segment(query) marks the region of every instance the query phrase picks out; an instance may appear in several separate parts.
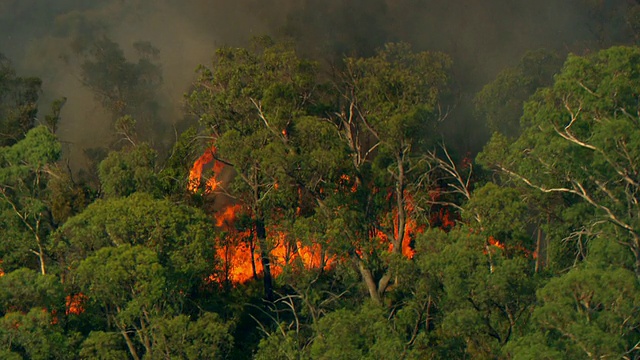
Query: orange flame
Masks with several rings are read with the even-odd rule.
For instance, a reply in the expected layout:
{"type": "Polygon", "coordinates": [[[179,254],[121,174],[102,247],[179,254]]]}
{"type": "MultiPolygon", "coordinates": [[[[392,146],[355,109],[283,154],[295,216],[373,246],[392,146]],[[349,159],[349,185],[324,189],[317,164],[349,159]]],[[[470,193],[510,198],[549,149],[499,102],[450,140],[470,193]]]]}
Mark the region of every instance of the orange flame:
{"type": "MultiPolygon", "coordinates": [[[[415,250],[411,246],[412,237],[420,233],[424,232],[424,227],[418,225],[417,221],[411,216],[415,209],[412,196],[406,190],[404,193],[405,201],[405,209],[408,215],[405,221],[404,229],[404,233],[402,241],[402,254],[411,260],[415,254],[415,250]]],[[[390,241],[387,234],[379,230],[375,230],[372,236],[378,238],[383,243],[389,243],[388,248],[389,253],[393,251],[393,245],[390,241]]],[[[393,226],[394,236],[398,238],[399,228],[399,221],[397,208],[393,210],[393,226]]],[[[392,195],[391,192],[388,196],[389,201],[392,195]]]]}
{"type": "Polygon", "coordinates": [[[494,236],[489,236],[488,240],[488,244],[491,246],[494,246],[502,250],[505,250],[505,245],[501,242],[493,237],[494,236]]]}
{"type": "Polygon", "coordinates": [[[85,309],[84,305],[88,299],[88,297],[82,293],[78,293],[78,294],[66,296],[65,300],[66,306],[65,315],[71,315],[69,314],[78,315],[84,313],[85,309]]]}
{"type": "Polygon", "coordinates": [[[224,165],[219,161],[215,160],[216,147],[212,145],[211,148],[207,149],[203,155],[196,160],[190,171],[189,176],[188,190],[191,192],[196,193],[201,183],[203,169],[205,165],[213,161],[214,161],[213,168],[213,175],[205,183],[205,194],[211,193],[219,187],[220,183],[217,179],[217,177],[224,165]]]}
{"type": "Polygon", "coordinates": [[[507,246],[502,242],[498,240],[493,236],[489,236],[487,242],[487,246],[485,247],[484,254],[488,254],[490,247],[494,247],[504,251],[508,251],[510,253],[516,252],[522,254],[527,257],[530,257],[536,260],[537,256],[537,252],[533,251],[533,252],[520,245],[511,245],[507,246]]]}
{"type": "MultiPolygon", "coordinates": [[[[256,277],[263,272],[262,263],[260,259],[260,249],[253,229],[239,230],[235,228],[236,217],[243,212],[242,205],[236,204],[225,207],[215,215],[216,226],[226,231],[226,236],[223,244],[217,247],[217,255],[222,261],[221,275],[217,274],[210,275],[209,280],[217,282],[228,281],[235,284],[245,282],[256,277]]],[[[273,277],[281,274],[286,266],[297,264],[309,269],[316,268],[330,269],[336,261],[336,256],[329,257],[321,244],[303,245],[299,239],[287,239],[287,234],[272,228],[267,230],[268,237],[273,243],[273,248],[269,251],[273,277]]],[[[197,192],[201,185],[202,174],[204,166],[213,161],[213,175],[205,184],[205,194],[211,193],[219,187],[221,183],[216,179],[224,165],[215,159],[216,151],[215,145],[210,147],[205,153],[196,160],[189,174],[188,191],[197,192]]],[[[415,252],[411,246],[412,235],[424,231],[424,228],[419,228],[416,221],[410,217],[406,221],[404,235],[402,241],[402,254],[408,258],[412,258],[415,252]]],[[[347,175],[341,175],[339,184],[352,192],[357,191],[357,182],[347,175]]],[[[382,245],[389,242],[386,234],[378,231],[370,236],[379,238],[382,245]]],[[[415,210],[409,193],[404,193],[407,200],[406,210],[410,213],[415,210]]],[[[398,215],[396,210],[393,217],[394,236],[398,236],[398,215]]],[[[303,197],[299,189],[300,202],[303,197]]],[[[298,205],[297,214],[302,210],[298,205]]],[[[389,252],[394,248],[389,244],[389,252]]],[[[279,185],[275,183],[276,190],[279,185]]]]}
{"type": "MultiPolygon", "coordinates": [[[[236,204],[226,207],[215,215],[216,225],[226,231],[227,235],[223,244],[218,247],[217,256],[223,260],[222,277],[215,275],[211,276],[210,280],[218,282],[223,281],[228,281],[235,284],[246,282],[260,275],[263,271],[262,263],[260,257],[260,249],[253,230],[239,230],[234,228],[237,217],[243,210],[241,205],[236,204]]],[[[328,259],[319,243],[307,247],[297,240],[292,247],[285,232],[268,229],[268,237],[274,242],[273,247],[270,251],[271,271],[273,276],[281,275],[285,267],[293,264],[298,260],[306,268],[320,268],[329,269],[334,259],[328,259]]]]}

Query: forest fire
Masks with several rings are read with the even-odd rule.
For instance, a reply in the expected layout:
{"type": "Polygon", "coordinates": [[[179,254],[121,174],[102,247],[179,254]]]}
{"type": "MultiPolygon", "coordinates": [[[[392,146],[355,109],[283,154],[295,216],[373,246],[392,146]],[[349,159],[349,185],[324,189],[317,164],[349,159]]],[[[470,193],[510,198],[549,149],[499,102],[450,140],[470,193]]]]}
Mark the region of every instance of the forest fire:
{"type": "MultiPolygon", "coordinates": [[[[239,229],[236,225],[239,217],[250,212],[239,204],[232,203],[219,210],[215,213],[216,226],[225,232],[225,239],[219,239],[217,254],[222,261],[222,268],[220,272],[211,276],[210,281],[223,282],[227,281],[234,284],[242,283],[258,277],[263,271],[263,266],[260,257],[260,248],[253,228],[247,228],[239,229]]],[[[286,232],[279,229],[267,228],[267,237],[272,246],[269,250],[272,276],[277,276],[281,274],[286,266],[295,264],[308,269],[317,268],[329,269],[335,262],[337,258],[328,256],[320,244],[305,245],[298,239],[292,239],[286,232]]],[[[195,162],[189,174],[188,191],[195,193],[203,187],[204,194],[212,194],[218,189],[222,182],[218,180],[224,164],[216,159],[216,147],[212,145],[195,162]],[[212,174],[203,185],[202,180],[205,166],[213,161],[212,174]]],[[[415,254],[411,241],[415,235],[424,231],[424,227],[420,227],[413,217],[408,215],[405,221],[402,243],[402,254],[410,260],[415,254]]],[[[388,244],[388,251],[393,251],[393,245],[389,238],[389,234],[377,229],[370,234],[371,238],[378,238],[382,244],[388,244]]],[[[398,211],[394,209],[392,218],[393,224],[380,224],[384,227],[393,229],[393,236],[397,237],[399,233],[398,225],[399,221],[398,211]]],[[[449,213],[442,209],[438,215],[443,228],[453,227],[455,222],[449,219],[449,213]]],[[[340,178],[341,184],[353,192],[357,190],[357,184],[351,181],[350,176],[344,175],[340,178]]],[[[412,199],[409,193],[405,191],[404,196],[406,200],[405,211],[409,215],[415,211],[412,199]]]]}
{"type": "MultiPolygon", "coordinates": [[[[239,204],[229,204],[215,214],[216,226],[226,232],[226,236],[217,249],[217,255],[223,260],[222,277],[213,274],[209,279],[217,282],[228,281],[235,284],[242,283],[259,276],[264,271],[260,259],[260,249],[253,229],[237,229],[235,225],[239,216],[249,212],[239,204]]],[[[299,240],[291,241],[287,237],[287,233],[267,228],[268,238],[272,240],[273,247],[269,252],[272,260],[271,269],[273,277],[281,274],[285,266],[298,262],[306,268],[327,268],[331,266],[333,259],[328,259],[320,245],[305,246],[299,240]]],[[[212,175],[204,185],[204,194],[212,194],[220,185],[218,178],[224,166],[222,162],[215,159],[216,149],[214,145],[196,160],[189,174],[188,190],[194,193],[201,188],[203,168],[213,161],[212,175]]]]}
{"type": "MultiPolygon", "coordinates": [[[[227,235],[217,249],[217,256],[223,260],[222,276],[211,276],[210,281],[228,281],[232,283],[242,283],[254,278],[261,274],[263,270],[262,264],[259,257],[260,249],[253,229],[236,229],[235,225],[239,215],[243,214],[242,206],[237,204],[228,206],[215,215],[216,225],[225,231],[227,235]]],[[[300,241],[290,242],[285,232],[268,229],[268,236],[273,242],[273,247],[269,252],[271,256],[271,271],[273,276],[279,276],[283,271],[285,266],[294,264],[299,261],[306,269],[317,268],[329,269],[334,260],[326,258],[320,245],[304,246],[300,241]]]]}
{"type": "MultiPolygon", "coordinates": [[[[224,240],[220,239],[217,254],[223,261],[221,272],[210,277],[210,281],[221,282],[227,281],[234,284],[242,283],[258,277],[263,271],[262,263],[260,257],[260,249],[254,229],[239,229],[235,226],[240,215],[250,213],[239,204],[230,204],[215,213],[216,226],[226,232],[224,240]]],[[[296,264],[308,269],[315,268],[329,269],[335,262],[337,258],[328,256],[320,244],[305,245],[298,239],[290,239],[286,232],[276,229],[267,229],[267,236],[273,246],[269,252],[271,260],[271,270],[273,277],[281,274],[286,266],[296,264]]],[[[221,183],[218,179],[225,164],[215,159],[216,149],[212,144],[194,163],[189,175],[188,191],[195,193],[203,186],[205,194],[211,194],[218,189],[221,183]],[[212,174],[203,185],[202,180],[204,167],[213,161],[212,174]]],[[[402,254],[409,259],[414,257],[415,252],[411,244],[412,239],[416,234],[424,231],[410,215],[406,220],[402,244],[402,254]]],[[[376,229],[370,236],[379,239],[382,244],[388,243],[390,253],[393,247],[387,233],[376,229]]],[[[357,185],[346,175],[340,178],[342,185],[347,185],[352,192],[357,190],[357,185]]],[[[407,203],[405,209],[408,215],[413,212],[414,208],[410,194],[404,193],[407,203]]],[[[453,226],[454,222],[448,218],[448,213],[441,213],[439,217],[444,226],[453,226]]],[[[398,213],[396,209],[393,214],[393,236],[398,236],[398,213]]]]}
{"type": "Polygon", "coordinates": [[[501,251],[505,251],[509,253],[518,253],[530,258],[536,259],[538,255],[536,251],[532,251],[528,249],[521,245],[510,245],[508,246],[493,236],[489,236],[484,252],[484,254],[488,254],[493,249],[500,249],[501,251]]]}
{"type": "MultiPolygon", "coordinates": [[[[416,254],[411,244],[412,239],[416,234],[424,232],[424,226],[419,226],[416,220],[409,216],[405,221],[404,235],[402,241],[402,254],[406,257],[410,259],[416,254]]],[[[384,243],[388,243],[389,245],[388,251],[393,252],[393,244],[389,239],[389,235],[377,229],[372,236],[377,237],[384,243]]],[[[414,211],[413,199],[409,193],[405,190],[404,195],[406,201],[405,210],[408,215],[412,214],[414,211]]],[[[393,210],[393,227],[394,237],[397,237],[399,232],[398,225],[399,221],[398,210],[393,210]]],[[[387,224],[381,224],[384,226],[387,224]]]]}

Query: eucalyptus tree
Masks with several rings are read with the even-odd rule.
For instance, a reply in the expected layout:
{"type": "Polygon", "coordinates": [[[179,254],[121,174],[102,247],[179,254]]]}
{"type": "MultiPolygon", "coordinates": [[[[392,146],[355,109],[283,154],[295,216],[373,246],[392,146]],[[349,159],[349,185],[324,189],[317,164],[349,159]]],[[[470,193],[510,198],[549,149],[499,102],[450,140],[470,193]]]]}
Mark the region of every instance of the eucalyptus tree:
{"type": "Polygon", "coordinates": [[[610,239],[625,245],[635,257],[634,271],[640,278],[640,228],[637,221],[640,216],[639,194],[640,188],[640,119],[637,95],[640,91],[640,50],[636,47],[615,47],[584,57],[570,55],[552,87],[539,90],[525,106],[525,112],[521,122],[523,131],[516,141],[510,141],[500,134],[495,134],[478,159],[493,167],[503,174],[541,193],[559,195],[562,200],[561,205],[568,209],[561,212],[567,221],[571,221],[571,227],[565,237],[570,240],[579,240],[614,234],[610,239]]]}
{"type": "Polygon", "coordinates": [[[47,182],[52,173],[51,168],[53,163],[59,159],[61,152],[61,147],[54,134],[43,125],[30,130],[23,139],[11,146],[0,148],[0,210],[2,214],[0,229],[4,238],[1,245],[0,256],[4,262],[4,266],[15,267],[21,267],[32,262],[27,259],[29,253],[36,256],[39,270],[44,275],[47,271],[47,261],[49,253],[48,245],[48,235],[53,229],[53,220],[49,209],[46,203],[47,194],[47,182]]]}
{"type": "Polygon", "coordinates": [[[373,56],[366,58],[344,58],[345,67],[336,86],[340,97],[340,108],[332,118],[343,140],[348,147],[352,165],[349,175],[354,185],[352,204],[348,206],[364,228],[354,227],[350,236],[353,247],[349,254],[355,261],[371,297],[379,303],[392,278],[392,274],[385,268],[374,270],[372,259],[379,257],[378,248],[362,245],[376,240],[367,239],[370,233],[383,233],[390,241],[393,254],[401,254],[407,225],[411,193],[426,183],[431,165],[426,156],[435,144],[437,123],[445,117],[445,98],[450,80],[448,70],[452,62],[447,55],[435,52],[413,52],[409,45],[389,43],[382,48],[373,56]]]}
{"type": "Polygon", "coordinates": [[[199,77],[188,97],[190,112],[198,117],[217,148],[216,159],[233,168],[235,176],[226,192],[248,209],[260,247],[265,292],[267,299],[273,299],[273,288],[270,264],[270,245],[267,240],[265,223],[296,202],[295,187],[291,180],[292,165],[295,169],[295,151],[291,141],[298,120],[306,116],[316,84],[316,66],[311,62],[298,58],[291,44],[274,42],[267,38],[254,39],[252,49],[222,47],[217,50],[211,68],[199,67],[199,77]]]}
{"type": "Polygon", "coordinates": [[[215,271],[216,260],[212,240],[214,236],[212,220],[200,210],[186,205],[177,205],[167,200],[154,199],[151,195],[144,193],[135,193],[128,197],[95,201],[79,214],[70,218],[55,233],[55,249],[57,258],[66,268],[74,269],[86,258],[104,248],[126,246],[143,246],[153,251],[157,256],[162,266],[166,268],[166,278],[172,289],[170,295],[177,303],[202,286],[205,279],[215,271]]]}
{"type": "Polygon", "coordinates": [[[553,77],[560,69],[562,65],[562,59],[556,54],[550,51],[541,49],[541,50],[527,52],[516,66],[502,70],[492,82],[484,86],[474,97],[474,102],[476,115],[484,121],[491,131],[500,132],[511,137],[520,135],[520,119],[523,114],[524,104],[535,92],[539,88],[548,86],[553,83],[553,77]]]}

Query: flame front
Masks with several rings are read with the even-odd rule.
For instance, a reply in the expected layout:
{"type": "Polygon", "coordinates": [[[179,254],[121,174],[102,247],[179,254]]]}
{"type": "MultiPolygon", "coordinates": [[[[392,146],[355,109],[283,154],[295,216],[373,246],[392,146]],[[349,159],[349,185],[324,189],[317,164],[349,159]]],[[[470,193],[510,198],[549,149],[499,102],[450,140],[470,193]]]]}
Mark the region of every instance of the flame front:
{"type": "MultiPolygon", "coordinates": [[[[215,213],[216,226],[225,232],[225,239],[218,239],[217,254],[222,261],[222,266],[217,272],[210,276],[211,281],[219,282],[242,283],[258,277],[263,271],[262,263],[260,257],[261,252],[256,237],[254,229],[237,229],[235,225],[239,215],[250,213],[239,204],[230,204],[215,213]]],[[[309,269],[318,268],[329,269],[337,260],[336,256],[329,256],[321,244],[315,243],[308,245],[304,244],[300,239],[292,239],[284,230],[273,228],[267,228],[267,235],[272,247],[268,252],[270,256],[272,276],[279,276],[287,266],[296,265],[309,269]]],[[[218,177],[224,167],[223,163],[216,159],[216,146],[211,146],[195,162],[190,171],[188,188],[190,192],[196,193],[202,186],[202,177],[204,167],[213,161],[212,175],[204,184],[204,194],[211,194],[222,185],[218,177]]],[[[424,231],[410,215],[405,223],[404,235],[402,241],[402,254],[408,258],[412,258],[415,252],[411,246],[411,239],[416,233],[424,231]]],[[[353,192],[357,191],[357,183],[348,176],[344,174],[340,179],[340,184],[349,191],[353,192]]],[[[390,242],[386,234],[381,231],[376,231],[369,236],[381,240],[381,245],[390,242]]],[[[398,213],[394,210],[393,219],[393,225],[394,236],[398,236],[398,213]]],[[[407,204],[405,210],[410,214],[414,211],[411,197],[406,193],[407,204]]],[[[389,244],[389,252],[393,245],[389,244]]]]}
{"type": "MultiPolygon", "coordinates": [[[[254,231],[235,229],[236,218],[245,211],[241,205],[235,204],[226,207],[215,215],[217,226],[226,232],[226,237],[217,241],[222,244],[217,249],[217,256],[223,260],[222,271],[222,277],[214,276],[210,280],[217,281],[228,281],[235,284],[242,283],[257,277],[264,271],[260,259],[260,249],[254,231]]],[[[281,274],[286,266],[291,265],[298,261],[306,268],[329,268],[333,262],[333,259],[327,259],[322,247],[318,244],[306,246],[299,241],[295,241],[294,246],[290,246],[285,232],[271,228],[267,230],[269,239],[273,241],[273,247],[269,252],[271,260],[271,269],[273,277],[281,274]]]]}

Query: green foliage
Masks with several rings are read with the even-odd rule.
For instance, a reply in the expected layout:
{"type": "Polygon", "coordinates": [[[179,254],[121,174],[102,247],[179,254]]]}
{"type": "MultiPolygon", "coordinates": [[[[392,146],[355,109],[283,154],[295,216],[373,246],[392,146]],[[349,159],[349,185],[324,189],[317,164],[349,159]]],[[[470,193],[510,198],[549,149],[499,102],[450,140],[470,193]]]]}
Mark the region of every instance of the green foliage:
{"type": "Polygon", "coordinates": [[[605,269],[589,265],[576,268],[561,276],[550,280],[548,284],[538,292],[538,297],[542,304],[534,311],[533,318],[537,330],[516,343],[512,350],[515,357],[522,353],[538,353],[542,351],[557,355],[558,349],[575,354],[577,358],[594,358],[613,357],[617,358],[637,354],[636,344],[639,334],[640,314],[639,310],[640,292],[634,272],[620,268],[605,269]]]}
{"type": "Polygon", "coordinates": [[[0,211],[2,215],[0,219],[0,234],[6,239],[16,239],[12,241],[3,241],[0,245],[0,257],[4,262],[5,269],[13,269],[34,263],[28,259],[35,253],[41,272],[46,273],[45,261],[48,253],[46,237],[53,227],[53,223],[48,215],[49,210],[46,203],[47,195],[46,191],[47,181],[50,175],[49,169],[52,163],[58,160],[61,152],[61,147],[54,134],[43,125],[30,130],[23,139],[11,146],[0,148],[0,211]]]}
{"type": "Polygon", "coordinates": [[[42,308],[51,311],[63,311],[64,299],[64,295],[62,286],[57,277],[50,275],[42,275],[30,269],[22,268],[8,273],[0,278],[0,314],[5,314],[11,312],[21,312],[26,313],[32,308],[42,308]]]}
{"type": "Polygon", "coordinates": [[[17,76],[9,60],[0,53],[0,130],[0,147],[10,146],[23,139],[28,131],[36,125],[35,121],[37,114],[37,104],[40,94],[42,81],[37,78],[24,78],[17,76]]]}
{"type": "Polygon", "coordinates": [[[292,187],[286,186],[300,161],[300,157],[296,157],[292,143],[297,122],[306,116],[309,99],[314,88],[316,72],[315,64],[299,58],[290,43],[275,43],[267,38],[254,39],[253,51],[245,49],[223,48],[218,50],[211,70],[203,67],[199,68],[200,76],[194,91],[189,94],[188,101],[191,110],[210,131],[214,138],[218,157],[232,166],[239,176],[235,177],[231,186],[234,194],[260,217],[271,207],[286,207],[292,204],[288,201],[283,205],[279,200],[275,183],[283,185],[277,189],[290,191],[292,187]]]}
{"type": "Polygon", "coordinates": [[[434,351],[441,354],[455,351],[456,357],[469,356],[476,358],[494,358],[499,356],[502,347],[509,343],[513,337],[525,332],[527,323],[536,300],[534,293],[538,285],[533,273],[531,261],[525,257],[517,256],[506,258],[501,254],[502,250],[497,247],[487,245],[485,237],[472,234],[467,228],[455,228],[448,233],[437,230],[426,231],[417,241],[418,249],[416,256],[422,279],[417,285],[417,298],[427,298],[433,301],[433,330],[429,343],[436,346],[434,351]]]}
{"type": "Polygon", "coordinates": [[[88,336],[84,341],[79,352],[80,359],[87,360],[93,359],[100,360],[118,360],[127,358],[127,352],[121,335],[113,332],[91,331],[88,336]]]}
{"type": "Polygon", "coordinates": [[[73,342],[74,338],[73,334],[65,334],[61,326],[56,324],[53,316],[45,309],[36,307],[31,309],[26,313],[14,312],[6,314],[0,320],[0,345],[3,351],[10,354],[8,358],[15,357],[17,353],[22,358],[36,360],[65,360],[74,358],[74,350],[71,346],[73,342]]]}
{"type": "Polygon", "coordinates": [[[438,107],[449,83],[448,70],[451,65],[451,59],[446,54],[424,52],[414,53],[408,44],[389,43],[372,57],[358,59],[346,58],[346,65],[353,77],[353,83],[359,105],[366,114],[367,119],[377,138],[394,153],[401,151],[407,146],[417,146],[420,141],[426,140],[430,137],[424,135],[434,130],[435,121],[440,115],[438,107]]]}
{"type": "Polygon", "coordinates": [[[592,234],[611,224],[619,230],[616,241],[625,243],[636,257],[635,271],[640,274],[639,228],[634,214],[638,211],[637,190],[637,166],[640,162],[640,133],[638,125],[636,94],[640,91],[637,84],[640,77],[640,49],[633,47],[614,47],[586,57],[570,56],[561,71],[556,77],[553,87],[539,90],[526,105],[521,122],[524,130],[516,142],[508,143],[504,137],[495,134],[478,159],[497,168],[507,175],[545,193],[562,195],[564,204],[569,207],[578,206],[572,211],[564,211],[570,218],[564,220],[575,222],[570,226],[583,230],[575,233],[592,234]]]}
{"type": "Polygon", "coordinates": [[[396,358],[403,353],[404,345],[401,337],[396,334],[391,323],[386,320],[384,310],[378,306],[369,304],[356,311],[344,309],[334,311],[320,320],[317,327],[317,337],[311,348],[311,359],[373,359],[396,358]]]}
{"type": "Polygon", "coordinates": [[[102,305],[106,311],[114,311],[116,319],[124,324],[131,324],[146,311],[150,311],[159,305],[166,285],[165,270],[159,262],[157,254],[149,249],[139,246],[123,245],[115,248],[111,247],[103,248],[81,262],[73,274],[74,281],[79,287],[92,301],[102,305]]]}
{"type": "Polygon", "coordinates": [[[554,53],[546,50],[528,51],[523,57],[517,66],[506,69],[499,73],[494,81],[484,86],[481,91],[477,93],[474,99],[476,114],[485,121],[491,132],[499,132],[510,137],[516,136],[520,134],[519,120],[523,113],[523,105],[537,89],[551,85],[555,74],[559,71],[562,65],[560,57],[554,53]]]}
{"type": "Polygon", "coordinates": [[[491,182],[477,189],[472,193],[471,198],[464,206],[465,212],[465,216],[471,217],[466,221],[477,221],[473,226],[479,226],[483,234],[494,237],[500,241],[509,245],[522,245],[521,242],[527,238],[526,228],[529,215],[527,204],[522,200],[521,196],[516,189],[508,187],[502,187],[491,182]]]}
{"type": "Polygon", "coordinates": [[[190,320],[188,316],[182,315],[171,318],[161,319],[154,324],[154,349],[150,359],[163,359],[170,358],[195,360],[204,359],[210,360],[221,359],[226,359],[229,351],[233,346],[233,338],[230,333],[232,323],[225,323],[216,313],[203,313],[195,320],[190,320]]]}
{"type": "Polygon", "coordinates": [[[183,195],[188,186],[188,176],[189,170],[193,165],[193,159],[202,154],[196,154],[199,150],[194,145],[197,134],[197,130],[194,126],[179,134],[181,135],[173,146],[170,156],[162,163],[164,165],[158,174],[159,181],[164,194],[178,198],[177,194],[183,195]]]}
{"type": "Polygon", "coordinates": [[[155,165],[157,154],[148,144],[145,143],[138,146],[110,152],[107,157],[99,164],[99,176],[103,191],[106,197],[123,197],[128,196],[138,191],[160,196],[160,190],[159,181],[156,173],[155,165]]]}
{"type": "Polygon", "coordinates": [[[39,170],[46,164],[56,161],[60,157],[61,147],[54,134],[44,126],[39,126],[32,129],[25,135],[24,139],[9,147],[0,148],[1,162],[3,171],[0,175],[1,181],[19,181],[18,177],[26,177],[27,172],[34,170],[39,170]]]}
{"type": "Polygon", "coordinates": [[[67,221],[58,232],[58,250],[65,262],[71,266],[104,247],[121,246],[125,245],[142,246],[156,253],[160,262],[170,270],[170,281],[186,291],[200,285],[203,279],[213,271],[215,259],[213,244],[214,235],[211,220],[201,211],[188,206],[174,204],[166,200],[157,200],[144,193],[136,193],[126,198],[118,198],[107,200],[99,200],[92,204],[83,212],[67,221]]]}

